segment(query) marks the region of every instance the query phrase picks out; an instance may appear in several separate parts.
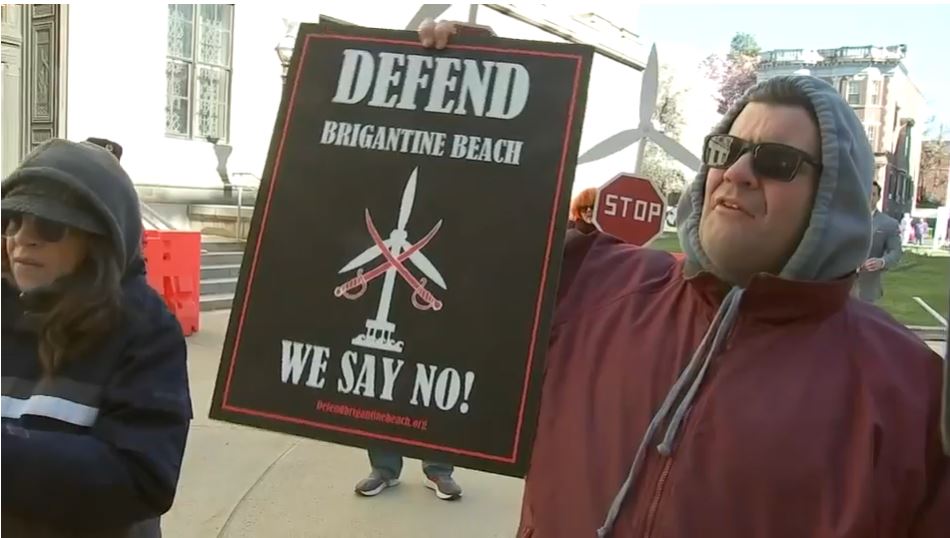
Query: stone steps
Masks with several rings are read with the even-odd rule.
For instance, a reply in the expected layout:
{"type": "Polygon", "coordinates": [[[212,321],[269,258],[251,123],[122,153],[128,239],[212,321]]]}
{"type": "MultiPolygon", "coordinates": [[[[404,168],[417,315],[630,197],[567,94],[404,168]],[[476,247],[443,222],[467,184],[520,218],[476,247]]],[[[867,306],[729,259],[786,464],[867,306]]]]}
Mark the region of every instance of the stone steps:
{"type": "Polygon", "coordinates": [[[205,311],[229,309],[233,301],[244,252],[244,242],[217,238],[207,238],[202,241],[200,289],[200,310],[205,311]]]}

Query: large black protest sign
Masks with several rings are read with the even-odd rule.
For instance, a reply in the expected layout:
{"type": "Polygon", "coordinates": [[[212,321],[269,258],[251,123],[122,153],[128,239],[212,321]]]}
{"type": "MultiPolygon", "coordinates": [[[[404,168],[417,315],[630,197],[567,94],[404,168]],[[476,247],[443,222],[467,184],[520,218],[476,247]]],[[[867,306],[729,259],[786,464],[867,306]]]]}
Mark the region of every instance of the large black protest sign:
{"type": "Polygon", "coordinates": [[[534,434],[543,362],[556,287],[592,51],[582,46],[485,38],[461,39],[444,52],[421,48],[414,33],[303,24],[300,31],[256,207],[210,414],[215,418],[357,446],[385,446],[403,453],[506,474],[524,475],[534,434]]]}

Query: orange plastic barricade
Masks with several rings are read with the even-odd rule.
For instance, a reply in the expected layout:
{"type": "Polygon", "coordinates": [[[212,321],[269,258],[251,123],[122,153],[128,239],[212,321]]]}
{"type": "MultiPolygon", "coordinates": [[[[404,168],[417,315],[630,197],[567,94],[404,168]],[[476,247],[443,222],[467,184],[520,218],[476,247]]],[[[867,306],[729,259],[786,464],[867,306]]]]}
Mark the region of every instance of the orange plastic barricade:
{"type": "Polygon", "coordinates": [[[145,230],[143,240],[143,253],[146,264],[148,282],[162,297],[181,325],[183,333],[187,336],[197,331],[199,327],[200,303],[200,278],[201,236],[199,232],[185,231],[145,230]]]}

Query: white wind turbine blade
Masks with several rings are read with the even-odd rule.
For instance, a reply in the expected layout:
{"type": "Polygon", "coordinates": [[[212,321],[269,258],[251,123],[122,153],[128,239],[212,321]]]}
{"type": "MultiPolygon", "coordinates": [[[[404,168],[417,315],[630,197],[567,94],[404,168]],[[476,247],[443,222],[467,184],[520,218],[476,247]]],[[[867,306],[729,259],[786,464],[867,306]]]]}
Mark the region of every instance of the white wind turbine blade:
{"type": "Polygon", "coordinates": [[[649,139],[656,144],[676,160],[697,172],[700,167],[700,159],[693,154],[677,141],[658,131],[654,131],[649,134],[649,139]]]}
{"type": "Polygon", "coordinates": [[[424,274],[433,282],[443,289],[447,289],[446,285],[440,273],[426,256],[421,251],[417,251],[409,256],[409,260],[424,274]]]}
{"type": "Polygon", "coordinates": [[[424,20],[428,18],[435,20],[445,12],[453,4],[423,4],[416,13],[408,24],[405,30],[416,31],[424,20]]]}
{"type": "MultiPolygon", "coordinates": [[[[341,269],[339,270],[339,274],[347,272],[362,266],[380,256],[381,252],[378,246],[373,245],[353,259],[341,269]]],[[[387,239],[384,243],[387,247],[391,248],[391,242],[387,239]]]]}
{"type": "Polygon", "coordinates": [[[634,144],[642,138],[643,132],[639,129],[629,129],[617,133],[600,142],[579,156],[577,164],[582,164],[598,160],[606,157],[624,149],[634,144]]]}
{"type": "Polygon", "coordinates": [[[642,79],[640,97],[640,127],[643,128],[652,124],[652,118],[655,112],[656,108],[658,92],[658,66],[656,46],[652,45],[648,61],[645,69],[642,75],[642,79]]]}
{"type": "Polygon", "coordinates": [[[397,227],[398,230],[404,230],[410,216],[412,209],[416,187],[418,168],[415,168],[412,173],[405,187],[399,213],[397,227]]]}

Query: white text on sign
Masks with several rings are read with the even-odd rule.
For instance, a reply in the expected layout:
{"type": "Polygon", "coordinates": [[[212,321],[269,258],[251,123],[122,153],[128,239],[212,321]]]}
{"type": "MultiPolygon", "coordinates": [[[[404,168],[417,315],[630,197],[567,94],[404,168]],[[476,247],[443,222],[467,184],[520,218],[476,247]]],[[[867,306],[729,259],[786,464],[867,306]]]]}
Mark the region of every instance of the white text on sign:
{"type": "Polygon", "coordinates": [[[343,53],[343,60],[338,80],[337,91],[331,102],[345,104],[358,104],[369,98],[367,105],[377,107],[417,110],[424,101],[424,111],[502,119],[516,118],[525,108],[530,90],[530,76],[526,68],[520,64],[436,56],[380,52],[375,55],[366,50],[346,49],[343,53]]]}
{"type": "MultiPolygon", "coordinates": [[[[325,120],[319,143],[326,145],[345,146],[363,149],[427,155],[441,157],[446,156],[447,134],[442,132],[417,130],[368,124],[358,124],[329,120],[325,120]]],[[[451,140],[451,151],[447,155],[454,159],[462,159],[500,164],[520,165],[523,141],[458,134],[453,134],[451,140]]]]}
{"type": "MultiPolygon", "coordinates": [[[[393,395],[406,360],[386,357],[377,357],[369,353],[346,350],[337,362],[331,361],[332,352],[329,347],[286,339],[281,341],[281,358],[280,379],[285,384],[299,386],[302,380],[304,386],[314,389],[331,391],[335,388],[331,378],[336,378],[335,390],[338,394],[351,395],[391,402],[398,397],[393,395]]],[[[455,410],[466,415],[470,410],[470,403],[476,377],[474,372],[441,366],[417,363],[409,403],[414,406],[429,408],[436,407],[443,412],[455,410]]]]}
{"type": "Polygon", "coordinates": [[[623,218],[631,218],[637,221],[652,222],[662,216],[662,204],[636,199],[630,197],[611,194],[607,194],[604,198],[605,207],[604,215],[611,216],[619,216],[623,218]]]}

